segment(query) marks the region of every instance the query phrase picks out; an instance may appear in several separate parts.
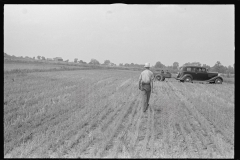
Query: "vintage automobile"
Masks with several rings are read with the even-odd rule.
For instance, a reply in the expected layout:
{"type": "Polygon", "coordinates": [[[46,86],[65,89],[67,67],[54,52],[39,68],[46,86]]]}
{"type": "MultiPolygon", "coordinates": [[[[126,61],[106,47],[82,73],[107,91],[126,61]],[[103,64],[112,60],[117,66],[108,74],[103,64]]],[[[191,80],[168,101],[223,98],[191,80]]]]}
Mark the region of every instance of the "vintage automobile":
{"type": "Polygon", "coordinates": [[[199,81],[211,83],[221,84],[223,82],[223,78],[221,77],[219,73],[215,72],[208,72],[207,68],[198,66],[183,66],[181,67],[180,68],[180,72],[178,72],[177,77],[176,79],[182,82],[188,82],[199,81]]]}
{"type": "Polygon", "coordinates": [[[164,79],[167,78],[171,78],[171,73],[167,71],[165,71],[165,74],[163,70],[162,70],[157,69],[153,71],[154,76],[155,80],[162,81],[166,80],[164,79]]]}

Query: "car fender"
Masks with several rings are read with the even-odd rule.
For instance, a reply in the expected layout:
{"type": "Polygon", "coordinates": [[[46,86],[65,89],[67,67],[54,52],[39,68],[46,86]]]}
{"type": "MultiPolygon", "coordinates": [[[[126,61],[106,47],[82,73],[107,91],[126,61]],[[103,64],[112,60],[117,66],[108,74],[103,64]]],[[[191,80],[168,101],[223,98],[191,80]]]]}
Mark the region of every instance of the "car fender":
{"type": "Polygon", "coordinates": [[[192,75],[188,74],[185,74],[185,75],[178,79],[182,80],[186,79],[185,78],[189,76],[189,78],[190,76],[193,81],[193,79],[192,75]]]}
{"type": "Polygon", "coordinates": [[[161,77],[163,76],[161,74],[157,74],[156,73],[155,78],[158,76],[162,76],[161,77]]]}
{"type": "Polygon", "coordinates": [[[154,77],[155,80],[157,77],[157,76],[161,76],[161,78],[164,77],[160,74],[156,74],[154,77]]]}
{"type": "Polygon", "coordinates": [[[220,76],[216,76],[212,78],[206,81],[209,82],[213,82],[218,78],[220,78],[223,82],[223,78],[220,76]]]}

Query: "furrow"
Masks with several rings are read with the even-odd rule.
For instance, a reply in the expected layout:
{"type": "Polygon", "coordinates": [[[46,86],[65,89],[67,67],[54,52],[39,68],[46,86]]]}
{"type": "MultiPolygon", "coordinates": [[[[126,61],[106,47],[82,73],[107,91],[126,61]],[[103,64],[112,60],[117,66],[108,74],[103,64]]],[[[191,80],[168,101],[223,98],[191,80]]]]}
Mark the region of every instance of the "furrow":
{"type": "Polygon", "coordinates": [[[127,126],[125,130],[127,136],[126,137],[121,139],[127,150],[129,155],[130,155],[131,158],[135,157],[134,156],[134,144],[136,139],[134,138],[136,137],[133,131],[132,132],[132,128],[134,124],[134,116],[137,117],[136,113],[135,115],[134,113],[137,112],[141,112],[141,105],[138,104],[140,103],[138,103],[140,99],[138,98],[137,102],[135,106],[135,110],[134,108],[133,114],[131,114],[130,121],[125,125],[127,126]]]}
{"type": "MultiPolygon", "coordinates": [[[[115,147],[116,141],[119,141],[119,139],[122,140],[122,136],[121,138],[122,134],[121,133],[126,133],[127,131],[131,125],[134,114],[138,107],[138,99],[133,107],[132,105],[132,107],[133,109],[127,113],[131,116],[130,117],[125,119],[126,122],[123,121],[125,128],[116,138],[112,139],[114,140],[110,142],[111,143],[107,145],[109,146],[113,146],[114,149],[111,149],[111,147],[109,148],[108,146],[108,153],[111,153],[112,156],[116,155],[117,148],[115,147]]],[[[129,153],[130,155],[131,153],[131,149],[127,144],[126,148],[129,153]]],[[[107,155],[107,151],[105,151],[106,156],[107,155]]],[[[119,145],[118,143],[117,145],[119,145]]],[[[127,118],[127,115],[126,116],[127,118]]]]}
{"type": "Polygon", "coordinates": [[[147,127],[146,125],[147,129],[146,136],[145,136],[143,141],[142,148],[143,152],[142,150],[143,155],[147,157],[148,156],[147,153],[148,153],[147,150],[148,150],[147,145],[149,141],[151,130],[150,126],[151,128],[151,119],[150,115],[151,117],[150,109],[147,110],[148,114],[147,112],[148,115],[147,124],[146,123],[147,127]]]}
{"type": "MultiPolygon", "coordinates": [[[[204,128],[212,141],[213,141],[213,144],[216,144],[216,148],[219,154],[221,154],[222,153],[218,143],[215,139],[213,133],[214,135],[214,128],[210,126],[209,121],[206,120],[205,117],[202,116],[201,113],[198,112],[198,110],[194,109],[192,105],[188,102],[187,101],[180,93],[176,92],[176,94],[180,97],[181,97],[182,100],[185,105],[184,105],[188,111],[188,114],[191,115],[192,115],[200,120],[201,126],[204,126],[204,128]]],[[[213,150],[215,148],[214,146],[213,150]]]]}
{"type": "Polygon", "coordinates": [[[105,151],[108,144],[112,141],[115,136],[117,136],[118,133],[121,128],[120,126],[122,123],[122,122],[127,114],[128,114],[129,109],[133,106],[131,105],[135,102],[131,102],[133,103],[128,104],[124,110],[123,108],[123,112],[120,115],[118,121],[117,119],[117,124],[113,125],[115,126],[113,130],[112,128],[112,132],[109,137],[109,138],[105,143],[103,146],[104,147],[100,150],[98,155],[100,156],[98,157],[102,157],[105,151]]]}
{"type": "Polygon", "coordinates": [[[154,132],[155,134],[154,125],[154,110],[155,109],[151,108],[152,112],[151,119],[151,137],[149,143],[150,149],[149,153],[150,151],[150,158],[154,157],[153,156],[154,146],[154,132]]]}

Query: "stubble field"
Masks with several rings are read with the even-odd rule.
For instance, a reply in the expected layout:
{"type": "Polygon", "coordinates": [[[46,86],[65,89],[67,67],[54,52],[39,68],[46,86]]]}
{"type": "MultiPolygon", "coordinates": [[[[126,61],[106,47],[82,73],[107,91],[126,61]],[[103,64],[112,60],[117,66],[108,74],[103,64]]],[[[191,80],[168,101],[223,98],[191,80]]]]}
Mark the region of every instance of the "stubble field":
{"type": "Polygon", "coordinates": [[[142,112],[141,100],[141,92],[138,88],[138,79],[140,72],[132,71],[104,70],[79,70],[77,71],[37,72],[29,73],[18,73],[4,74],[4,157],[74,157],[89,158],[94,157],[123,158],[171,158],[230,158],[234,157],[234,84],[224,83],[220,85],[211,84],[189,83],[180,83],[173,79],[167,79],[163,82],[154,82],[154,93],[151,94],[149,110],[145,113],[142,112]]]}

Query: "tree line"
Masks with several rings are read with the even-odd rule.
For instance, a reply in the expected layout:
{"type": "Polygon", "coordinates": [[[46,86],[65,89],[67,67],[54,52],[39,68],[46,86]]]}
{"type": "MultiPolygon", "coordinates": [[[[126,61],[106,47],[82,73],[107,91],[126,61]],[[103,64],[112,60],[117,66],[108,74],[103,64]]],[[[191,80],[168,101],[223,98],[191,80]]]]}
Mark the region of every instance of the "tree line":
{"type": "MultiPolygon", "coordinates": [[[[191,65],[204,67],[208,69],[208,70],[212,72],[227,73],[234,74],[234,63],[233,66],[229,65],[230,66],[224,66],[219,62],[221,61],[217,61],[214,66],[210,67],[211,66],[204,64],[199,63],[201,62],[188,62],[183,65],[191,65]]],[[[152,67],[153,69],[155,68],[172,71],[173,72],[177,72],[179,68],[180,67],[178,62],[174,62],[173,65],[169,66],[166,66],[159,61],[152,67]]],[[[97,65],[104,65],[117,66],[117,65],[113,63],[109,60],[105,60],[103,64],[100,64],[98,60],[94,59],[90,59],[92,60],[88,63],[90,64],[97,65]]],[[[123,67],[130,67],[143,68],[144,66],[144,64],[124,63],[126,64],[121,63],[120,62],[118,66],[123,67]]],[[[79,63],[81,63],[80,61],[79,63]]]]}
{"type": "MultiPolygon", "coordinates": [[[[191,65],[197,66],[204,67],[208,69],[208,71],[213,72],[217,72],[227,74],[234,74],[235,68],[235,62],[232,67],[231,65],[228,66],[223,66],[220,61],[217,61],[211,68],[210,66],[205,64],[201,64],[200,62],[188,62],[184,64],[184,66],[191,65]]],[[[162,64],[162,63],[158,61],[155,65],[154,68],[158,68],[172,70],[176,70],[180,67],[178,62],[174,62],[172,66],[166,66],[162,64]]]]}
{"type": "MultiPolygon", "coordinates": [[[[183,65],[192,65],[204,67],[208,69],[209,71],[213,72],[217,72],[227,74],[234,74],[235,68],[235,64],[232,65],[234,66],[228,65],[230,66],[223,66],[220,61],[217,61],[214,66],[210,67],[211,66],[204,64],[199,63],[201,62],[188,62],[183,65]]],[[[174,73],[178,72],[179,67],[180,67],[178,62],[174,62],[173,65],[167,66],[166,66],[159,61],[158,60],[154,66],[152,66],[152,69],[158,69],[167,70],[174,73]]],[[[102,64],[97,60],[93,58],[91,59],[89,63],[85,62],[82,60],[78,60],[78,58],[74,58],[74,63],[87,64],[98,65],[117,66],[114,62],[113,64],[110,60],[105,60],[102,64]]],[[[139,68],[143,68],[144,66],[144,64],[125,63],[126,64],[120,63],[119,63],[118,67],[128,67],[139,68]]],[[[41,60],[56,60],[55,58],[51,59],[52,58],[46,58],[43,56],[37,56],[36,59],[41,60]]],[[[35,57],[31,58],[32,57],[25,56],[26,59],[35,59],[35,57]]],[[[4,56],[16,57],[14,56],[15,55],[11,56],[6,53],[4,53],[4,56]]],[[[58,61],[59,60],[62,61],[64,60],[60,57],[56,57],[58,61]]],[[[69,60],[65,60],[64,62],[69,62],[69,60]]],[[[25,58],[22,56],[18,57],[21,58],[25,58]]]]}

